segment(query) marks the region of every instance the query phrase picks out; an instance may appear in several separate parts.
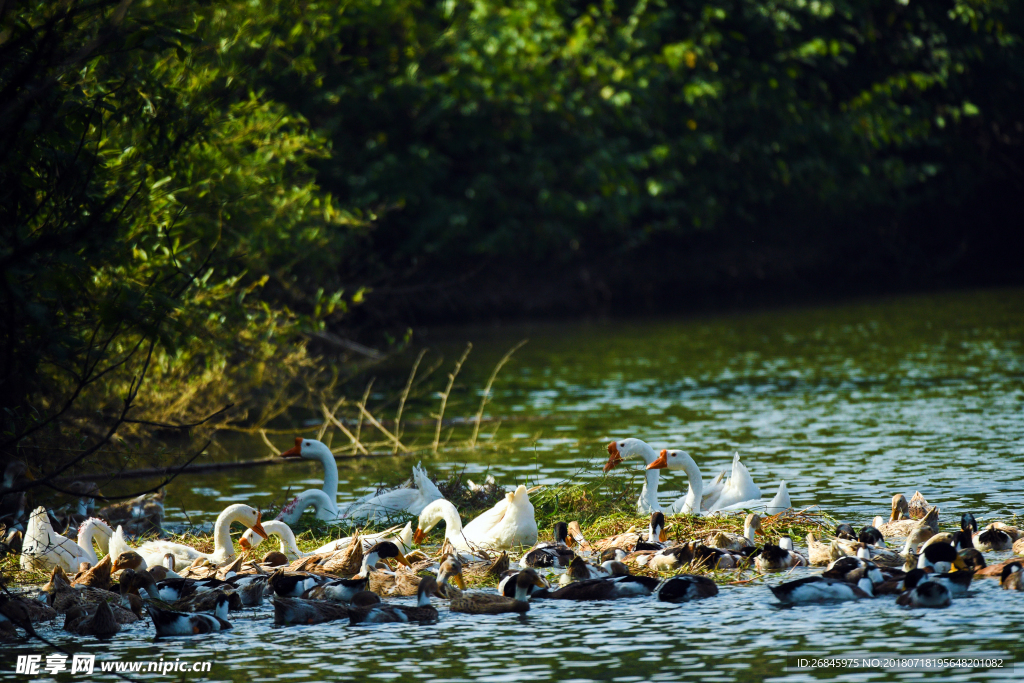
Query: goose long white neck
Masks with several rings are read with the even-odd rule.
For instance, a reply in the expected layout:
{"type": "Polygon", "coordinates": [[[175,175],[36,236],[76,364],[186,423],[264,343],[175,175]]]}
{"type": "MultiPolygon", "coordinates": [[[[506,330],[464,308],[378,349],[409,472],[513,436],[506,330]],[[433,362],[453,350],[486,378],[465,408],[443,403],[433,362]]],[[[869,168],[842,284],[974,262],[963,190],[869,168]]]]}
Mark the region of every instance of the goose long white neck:
{"type": "MultiPolygon", "coordinates": [[[[289,557],[302,555],[297,546],[295,535],[287,524],[278,520],[271,520],[261,523],[264,529],[268,535],[277,535],[280,540],[280,549],[282,553],[289,557]]],[[[246,530],[245,535],[250,538],[251,547],[255,547],[262,539],[256,534],[250,530],[246,530]]]]}
{"type": "MultiPolygon", "coordinates": [[[[638,513],[645,515],[663,510],[658,501],[658,491],[660,474],[658,469],[645,470],[645,482],[641,491],[637,504],[638,513]]],[[[654,449],[647,443],[639,439],[631,439],[626,442],[629,446],[627,451],[619,455],[624,458],[638,456],[643,459],[645,466],[652,464],[659,457],[654,449]]]]}
{"type": "Polygon", "coordinates": [[[324,471],[324,478],[322,490],[336,507],[338,494],[338,487],[339,477],[337,463],[332,453],[327,449],[323,449],[327,452],[317,452],[314,457],[322,463],[324,471]]]}
{"type": "Polygon", "coordinates": [[[697,465],[690,456],[685,453],[680,452],[677,457],[683,462],[682,468],[687,475],[689,486],[684,502],[680,512],[684,514],[700,514],[701,510],[701,503],[703,495],[703,488],[702,475],[697,465]]]}
{"type": "Polygon", "coordinates": [[[230,534],[230,527],[233,522],[242,520],[245,515],[245,510],[249,507],[241,504],[236,504],[227,507],[218,517],[215,524],[214,535],[215,548],[213,554],[215,556],[232,556],[234,552],[233,546],[230,534]]]}
{"type": "Polygon", "coordinates": [[[85,550],[87,555],[97,557],[93,547],[93,542],[96,541],[104,553],[109,552],[109,541],[113,532],[105,523],[98,519],[94,518],[90,518],[83,522],[79,532],[77,542],[79,546],[85,550]]]}
{"type": "MultiPolygon", "coordinates": [[[[277,519],[288,525],[298,522],[305,510],[310,507],[314,508],[316,517],[320,519],[337,516],[338,512],[335,500],[322,490],[316,489],[311,489],[302,492],[294,499],[283,507],[277,519]]],[[[335,491],[337,486],[337,471],[335,467],[335,491]]]]}

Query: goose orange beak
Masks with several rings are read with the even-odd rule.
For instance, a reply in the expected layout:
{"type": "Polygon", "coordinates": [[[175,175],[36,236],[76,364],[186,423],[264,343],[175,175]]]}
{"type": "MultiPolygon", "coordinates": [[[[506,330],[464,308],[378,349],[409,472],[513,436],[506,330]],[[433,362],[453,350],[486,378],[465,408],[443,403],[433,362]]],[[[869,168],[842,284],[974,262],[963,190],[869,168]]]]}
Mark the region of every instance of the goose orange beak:
{"type": "Polygon", "coordinates": [[[603,467],[603,471],[606,473],[617,466],[617,465],[623,461],[622,457],[617,448],[617,444],[613,441],[608,444],[607,448],[609,455],[609,459],[603,467]]]}
{"type": "Polygon", "coordinates": [[[646,469],[663,469],[668,467],[667,462],[667,449],[663,449],[660,453],[659,457],[655,461],[648,465],[646,469]]]}
{"type": "Polygon", "coordinates": [[[244,535],[239,539],[239,545],[242,549],[247,551],[251,549],[251,545],[244,535]]]}
{"type": "Polygon", "coordinates": [[[295,445],[291,448],[281,453],[280,457],[288,459],[289,458],[301,458],[301,451],[302,437],[295,437],[295,445]]]}
{"type": "Polygon", "coordinates": [[[253,532],[257,534],[262,538],[267,541],[268,535],[262,526],[261,521],[261,512],[257,512],[257,518],[255,524],[251,528],[253,532]]]}
{"type": "Polygon", "coordinates": [[[414,533],[413,543],[416,545],[420,545],[423,541],[426,535],[421,528],[417,527],[414,533]]]}

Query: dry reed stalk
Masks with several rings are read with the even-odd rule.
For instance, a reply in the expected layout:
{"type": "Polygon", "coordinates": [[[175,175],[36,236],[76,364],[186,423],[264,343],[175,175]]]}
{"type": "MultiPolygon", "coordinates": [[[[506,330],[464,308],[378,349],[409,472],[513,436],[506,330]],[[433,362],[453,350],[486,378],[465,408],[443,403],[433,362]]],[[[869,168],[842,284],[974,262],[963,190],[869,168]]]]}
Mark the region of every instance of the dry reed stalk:
{"type": "Polygon", "coordinates": [[[472,348],[472,343],[467,343],[467,347],[461,357],[456,363],[452,372],[448,375],[449,381],[445,390],[441,395],[441,402],[437,416],[437,422],[434,441],[432,447],[432,452],[436,455],[439,445],[443,416],[446,406],[447,401],[457,376],[464,362],[468,356],[472,348]]]}
{"type": "Polygon", "coordinates": [[[395,435],[390,432],[367,410],[363,404],[358,404],[357,406],[362,414],[369,422],[383,433],[394,445],[396,451],[409,452],[409,449],[403,445],[395,435]]]}
{"type": "MultiPolygon", "coordinates": [[[[375,378],[371,378],[366,387],[360,404],[365,406],[368,400],[375,378]]],[[[355,434],[357,440],[360,440],[363,421],[363,414],[360,413],[355,434]]]]}
{"type": "Polygon", "coordinates": [[[261,428],[258,431],[258,432],[267,446],[270,448],[274,455],[279,456],[281,452],[269,439],[266,434],[266,430],[261,428]]]}
{"type": "Polygon", "coordinates": [[[524,339],[508,351],[499,361],[495,367],[485,387],[476,417],[473,431],[469,446],[470,449],[475,449],[480,426],[484,409],[490,394],[491,388],[495,380],[498,373],[516,351],[526,344],[528,340],[524,339]]]}
{"type": "Polygon", "coordinates": [[[329,410],[325,403],[321,402],[320,406],[325,416],[351,440],[353,446],[365,455],[369,454],[368,450],[348,428],[339,420],[335,417],[334,413],[329,410]]]}
{"type": "Polygon", "coordinates": [[[396,446],[394,452],[398,453],[398,447],[397,440],[401,438],[402,431],[401,428],[401,421],[404,407],[413,384],[417,370],[428,349],[422,349],[418,355],[414,363],[407,382],[401,396],[396,416],[395,425],[396,446]]]}

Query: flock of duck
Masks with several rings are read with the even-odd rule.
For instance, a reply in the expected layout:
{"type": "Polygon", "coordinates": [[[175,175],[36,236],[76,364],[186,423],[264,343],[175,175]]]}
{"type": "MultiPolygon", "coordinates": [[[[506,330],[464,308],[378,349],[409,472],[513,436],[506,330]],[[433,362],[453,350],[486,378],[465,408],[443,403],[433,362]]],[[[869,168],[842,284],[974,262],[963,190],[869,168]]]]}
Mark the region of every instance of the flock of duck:
{"type": "MultiPolygon", "coordinates": [[[[163,507],[161,493],[94,511],[91,491],[85,490],[76,510],[57,520],[51,511],[39,506],[24,520],[25,494],[14,496],[13,511],[5,511],[5,545],[17,551],[20,539],[20,566],[27,571],[50,572],[39,596],[0,595],[0,639],[18,638],[17,628],[33,634],[34,625],[64,615],[64,629],[80,635],[114,636],[122,627],[149,618],[158,636],[184,636],[230,629],[230,612],[271,600],[278,626],[344,620],[350,623],[429,622],[439,617],[432,598],[447,601],[449,611],[483,615],[529,611],[531,601],[609,599],[655,596],[658,600],[675,603],[714,597],[719,589],[710,577],[680,571],[702,569],[754,568],[761,572],[825,565],[824,571],[769,587],[778,602],[787,605],[872,598],[895,593],[899,605],[942,608],[966,593],[976,575],[998,577],[1003,589],[1024,590],[1024,560],[1009,560],[988,566],[983,553],[1012,550],[1024,556],[1024,531],[996,522],[981,530],[970,512],[963,515],[959,531],[939,533],[939,508],[928,505],[919,492],[909,501],[900,493],[893,497],[889,522],[879,516],[858,531],[848,524],[839,525],[830,539],[809,534],[805,553],[786,535],[761,544],[762,515],[785,515],[793,507],[784,481],[770,501],[763,498],[750,473],[735,455],[729,476],[723,471],[706,486],[696,462],[683,450],[660,451],[634,437],[609,443],[605,473],[633,457],[645,461],[645,481],[636,509],[651,520],[647,527],[588,543],[577,522],[557,522],[551,541],[540,542],[529,490],[524,485],[464,526],[457,507],[444,498],[419,464],[409,486],[337,504],[338,472],[333,453],[321,441],[299,438],[281,457],[311,459],[323,463],[324,480],[322,488],[301,492],[275,520],[262,520],[261,512],[246,504],[232,504],[219,513],[210,551],[160,538],[130,545],[129,537],[161,530],[163,507]],[[326,522],[385,520],[399,512],[417,518],[414,530],[411,522],[376,533],[342,537],[308,553],[300,550],[291,527],[307,509],[326,522]],[[668,542],[666,514],[718,515],[745,512],[743,535],[718,531],[682,542],[668,542]],[[682,470],[687,475],[688,493],[664,508],[657,499],[660,470],[682,470]],[[433,528],[444,523],[444,541],[437,556],[416,548],[433,528]],[[272,535],[280,546],[257,559],[257,548],[272,535]],[[497,583],[497,591],[466,589],[467,581],[497,583]],[[229,531],[234,523],[245,527],[236,550],[229,531]],[[388,600],[398,596],[417,596],[413,606],[388,600]],[[55,530],[78,525],[75,539],[55,530]],[[904,539],[900,550],[891,549],[885,541],[904,539]],[[515,561],[508,552],[529,548],[515,561]]],[[[8,465],[0,498],[11,509],[11,497],[2,495],[25,472],[24,463],[8,465]]]]}

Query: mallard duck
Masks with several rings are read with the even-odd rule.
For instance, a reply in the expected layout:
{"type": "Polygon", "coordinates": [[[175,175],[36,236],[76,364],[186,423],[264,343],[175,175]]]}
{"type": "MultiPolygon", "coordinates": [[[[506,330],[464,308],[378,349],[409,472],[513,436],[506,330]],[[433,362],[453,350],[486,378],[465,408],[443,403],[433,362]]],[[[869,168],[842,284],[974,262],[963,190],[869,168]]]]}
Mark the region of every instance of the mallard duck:
{"type": "Polygon", "coordinates": [[[479,550],[505,550],[520,546],[531,546],[537,543],[538,533],[534,510],[526,486],[520,485],[514,492],[506,494],[504,499],[463,527],[457,510],[451,502],[443,499],[433,501],[421,510],[413,543],[420,544],[428,532],[441,521],[445,522],[445,539],[461,553],[479,554],[479,550]]]}
{"type": "Polygon", "coordinates": [[[345,603],[349,603],[355,594],[370,587],[370,573],[380,559],[393,558],[407,567],[411,565],[394,543],[385,541],[378,544],[364,555],[360,572],[354,578],[346,579],[314,578],[316,585],[308,586],[303,592],[294,587],[288,592],[282,580],[275,580],[274,576],[284,576],[283,572],[276,572],[270,580],[276,594],[286,597],[303,597],[309,599],[319,599],[345,603]]]}
{"type": "Polygon", "coordinates": [[[200,612],[215,611],[223,598],[227,598],[229,610],[240,610],[243,606],[241,598],[229,583],[227,585],[210,590],[196,592],[186,597],[173,601],[168,605],[171,610],[179,612],[200,612]]]}
{"type": "Polygon", "coordinates": [[[109,505],[97,511],[96,516],[106,520],[112,526],[121,526],[129,533],[135,535],[150,533],[161,533],[164,514],[164,500],[166,489],[162,489],[158,492],[145,494],[129,500],[109,505]]]}
{"type": "Polygon", "coordinates": [[[908,507],[908,514],[911,519],[923,519],[928,512],[930,507],[920,491],[915,491],[915,493],[910,499],[908,507]]]}
{"type": "Polygon", "coordinates": [[[990,524],[983,530],[974,535],[973,540],[974,545],[980,552],[988,552],[1010,550],[1013,546],[1014,541],[1010,534],[1002,529],[998,528],[995,524],[990,524]]]}
{"type": "Polygon", "coordinates": [[[798,566],[806,566],[807,560],[801,555],[793,551],[788,550],[774,544],[766,543],[754,558],[754,564],[758,571],[777,571],[798,566]]]}
{"type": "Polygon", "coordinates": [[[65,616],[64,630],[81,635],[90,635],[102,638],[111,637],[120,631],[120,626],[110,605],[105,601],[100,601],[90,608],[83,605],[76,605],[65,616]]]}
{"type": "Polygon", "coordinates": [[[9,593],[5,594],[0,593],[0,615],[4,615],[13,623],[20,625],[22,619],[32,623],[39,623],[51,621],[57,617],[58,612],[48,604],[35,599],[9,593]]]}
{"type": "Polygon", "coordinates": [[[867,578],[875,586],[882,583],[886,580],[886,576],[879,567],[869,560],[859,557],[851,557],[847,556],[832,562],[821,575],[826,578],[841,580],[857,586],[862,578],[867,578]]]}
{"type": "Polygon", "coordinates": [[[943,543],[935,543],[923,547],[918,559],[917,569],[930,569],[939,575],[952,571],[959,571],[966,570],[967,566],[952,545],[943,543]]]}
{"type": "Polygon", "coordinates": [[[519,564],[528,567],[566,567],[576,555],[570,546],[576,542],[569,536],[568,525],[564,522],[558,522],[553,526],[553,542],[540,542],[532,548],[520,559],[519,564]]]}
{"type": "Polygon", "coordinates": [[[859,580],[857,585],[853,585],[845,581],[816,575],[811,576],[769,587],[780,603],[789,605],[852,600],[873,597],[873,589],[872,582],[866,577],[859,580]]]}
{"type": "Polygon", "coordinates": [[[93,546],[94,540],[110,538],[113,533],[108,525],[101,520],[94,518],[87,519],[79,529],[77,543],[57,533],[53,529],[45,508],[41,506],[33,510],[24,538],[20,560],[20,567],[26,571],[46,571],[55,566],[60,566],[64,571],[69,573],[78,571],[81,562],[88,562],[92,565],[97,564],[97,554],[93,546]]]}
{"type": "Polygon", "coordinates": [[[923,570],[913,570],[904,579],[905,591],[898,596],[896,601],[896,605],[918,608],[939,608],[948,607],[951,603],[951,591],[942,583],[931,580],[923,570]]]}
{"type": "Polygon", "coordinates": [[[756,513],[748,513],[744,521],[744,531],[743,535],[727,532],[718,531],[711,534],[705,539],[704,544],[709,547],[736,552],[755,547],[754,536],[761,528],[761,517],[756,513]]]}
{"type": "Polygon", "coordinates": [[[888,523],[881,523],[881,517],[876,517],[873,525],[877,528],[884,538],[903,537],[913,533],[920,528],[918,535],[933,535],[938,533],[938,526],[939,508],[931,506],[922,517],[916,519],[908,518],[906,510],[906,499],[899,493],[896,498],[901,498],[901,505],[899,511],[895,509],[897,504],[894,498],[894,509],[893,514],[898,516],[896,520],[892,520],[888,523]]]}
{"type": "Polygon", "coordinates": [[[654,512],[651,515],[648,531],[646,539],[639,538],[633,548],[634,551],[645,550],[659,550],[664,548],[668,539],[665,528],[665,518],[663,512],[654,512]]]}
{"type": "Polygon", "coordinates": [[[560,578],[559,583],[563,586],[576,581],[582,581],[610,576],[610,572],[606,568],[593,565],[589,563],[581,557],[576,556],[570,563],[566,571],[560,578]]]}
{"type": "Polygon", "coordinates": [[[1003,589],[1020,591],[1024,590],[1024,564],[1018,561],[1007,563],[1003,568],[1000,575],[1000,584],[1003,589]]]}
{"type": "Polygon", "coordinates": [[[707,598],[717,595],[719,591],[715,582],[707,577],[689,574],[681,574],[664,580],[655,588],[655,593],[659,601],[675,603],[687,602],[707,598]]]}
{"type": "MultiPolygon", "coordinates": [[[[309,625],[350,618],[350,609],[348,605],[320,600],[312,600],[300,598],[287,598],[275,596],[273,601],[275,618],[275,625],[309,625]]],[[[367,591],[362,591],[355,594],[352,599],[352,606],[364,608],[381,603],[381,599],[377,594],[367,591]]]]}
{"type": "Polygon", "coordinates": [[[121,626],[137,622],[138,617],[131,605],[126,603],[125,595],[121,592],[116,593],[109,591],[83,586],[73,589],[66,574],[58,567],[54,567],[51,573],[50,581],[42,588],[48,595],[47,600],[49,605],[59,613],[66,614],[78,607],[84,607],[87,613],[91,613],[92,608],[100,602],[109,602],[115,618],[121,626]]]}
{"type": "MultiPolygon", "coordinates": [[[[467,583],[474,584],[484,581],[491,577],[500,579],[505,572],[509,570],[510,564],[509,558],[507,552],[503,552],[492,562],[485,561],[479,562],[464,562],[460,561],[462,568],[462,574],[467,583]]],[[[455,557],[455,552],[449,552],[445,555],[455,557]]]]}
{"type": "Polygon", "coordinates": [[[927,576],[927,580],[937,582],[945,586],[954,597],[966,594],[970,587],[973,578],[974,572],[969,570],[958,571],[943,573],[936,573],[929,569],[924,571],[927,576]]]}
{"type": "Polygon", "coordinates": [[[826,543],[818,540],[813,532],[809,532],[806,539],[809,563],[814,566],[819,566],[826,565],[844,556],[856,556],[856,550],[847,553],[847,549],[851,549],[851,543],[857,543],[842,539],[834,539],[830,542],[826,543]]]}
{"type": "Polygon", "coordinates": [[[161,608],[147,603],[146,608],[155,628],[157,637],[193,635],[215,632],[230,629],[231,625],[227,620],[230,601],[227,595],[219,595],[213,614],[191,613],[178,612],[161,608]]]}
{"type": "Polygon", "coordinates": [[[73,577],[71,582],[72,586],[80,585],[87,586],[109,590],[112,584],[111,575],[113,567],[113,562],[110,555],[106,555],[94,566],[88,567],[84,570],[79,572],[73,577]]]}
{"type": "Polygon", "coordinates": [[[710,548],[698,542],[690,542],[685,544],[669,547],[645,557],[636,557],[637,563],[660,572],[677,570],[687,565],[700,566],[710,569],[723,569],[739,567],[749,562],[748,558],[741,554],[714,548],[710,548]]]}
{"type": "Polygon", "coordinates": [[[265,539],[267,535],[262,526],[260,512],[245,504],[233,504],[224,509],[218,516],[214,530],[215,550],[211,553],[203,553],[187,545],[161,540],[150,541],[137,548],[136,552],[143,557],[149,567],[161,564],[165,554],[171,553],[177,562],[188,565],[201,558],[205,558],[214,565],[219,566],[229,563],[235,559],[235,553],[230,534],[231,523],[238,522],[251,529],[265,539]]]}
{"type": "Polygon", "coordinates": [[[417,596],[417,604],[413,607],[401,606],[390,604],[377,604],[364,607],[354,607],[350,610],[349,619],[351,625],[385,623],[433,622],[437,620],[438,614],[436,608],[431,604],[430,597],[438,594],[438,585],[435,579],[430,577],[424,577],[420,583],[417,596]]]}
{"type": "Polygon", "coordinates": [[[658,586],[659,580],[653,577],[629,575],[576,581],[556,590],[542,589],[532,593],[532,599],[548,599],[586,601],[597,600],[609,600],[628,597],[636,597],[650,595],[658,586]]]}
{"type": "MultiPolygon", "coordinates": [[[[450,611],[472,614],[502,614],[511,612],[526,613],[530,607],[527,599],[532,587],[547,588],[548,584],[531,568],[526,568],[517,573],[514,583],[514,595],[510,598],[499,593],[467,592],[456,590],[450,591],[450,611]]],[[[447,569],[443,566],[437,580],[445,585],[449,577],[447,569]]]]}
{"type": "Polygon", "coordinates": [[[852,525],[848,523],[844,523],[837,525],[835,532],[836,538],[855,541],[857,540],[857,533],[852,525]]]}
{"type": "Polygon", "coordinates": [[[578,521],[575,520],[568,523],[568,532],[572,537],[582,553],[592,552],[594,549],[586,539],[583,534],[578,521]]]}

